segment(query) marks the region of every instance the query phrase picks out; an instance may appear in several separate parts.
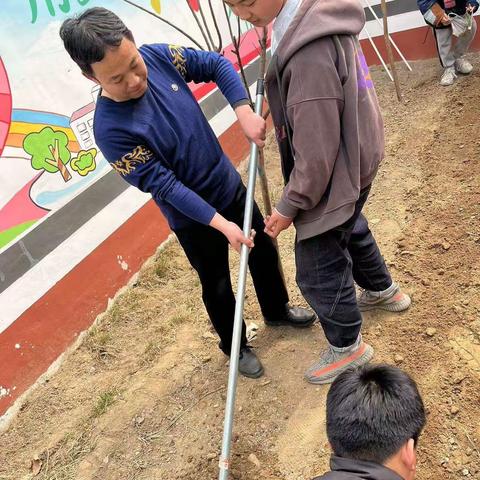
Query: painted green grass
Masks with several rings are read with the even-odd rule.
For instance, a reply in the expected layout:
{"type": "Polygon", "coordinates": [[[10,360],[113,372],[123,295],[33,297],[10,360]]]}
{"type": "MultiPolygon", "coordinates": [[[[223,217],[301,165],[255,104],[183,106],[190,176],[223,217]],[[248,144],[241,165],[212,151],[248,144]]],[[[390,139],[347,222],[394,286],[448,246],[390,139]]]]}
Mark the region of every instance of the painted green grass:
{"type": "Polygon", "coordinates": [[[0,233],[0,248],[2,248],[38,221],[33,219],[32,221],[28,221],[1,232],[0,233]]]}

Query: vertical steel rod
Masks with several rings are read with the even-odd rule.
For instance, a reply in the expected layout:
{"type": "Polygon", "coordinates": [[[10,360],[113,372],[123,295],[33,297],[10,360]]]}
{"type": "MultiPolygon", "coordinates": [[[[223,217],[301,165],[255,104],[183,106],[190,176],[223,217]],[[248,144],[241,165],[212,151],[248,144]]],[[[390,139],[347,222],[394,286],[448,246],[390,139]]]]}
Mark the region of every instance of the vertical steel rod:
{"type": "MultiPolygon", "coordinates": [[[[238,368],[243,316],[245,293],[246,279],[248,264],[249,250],[247,246],[243,244],[241,249],[238,286],[237,290],[233,333],[230,360],[228,386],[226,403],[222,449],[219,465],[219,480],[228,480],[230,464],[230,454],[234,415],[235,399],[238,376],[238,368]]],[[[252,218],[258,159],[258,146],[252,142],[250,154],[250,158],[243,230],[244,236],[249,237],[251,232],[252,218]]],[[[255,108],[255,112],[261,117],[264,97],[264,83],[263,79],[258,79],[255,108]]]]}

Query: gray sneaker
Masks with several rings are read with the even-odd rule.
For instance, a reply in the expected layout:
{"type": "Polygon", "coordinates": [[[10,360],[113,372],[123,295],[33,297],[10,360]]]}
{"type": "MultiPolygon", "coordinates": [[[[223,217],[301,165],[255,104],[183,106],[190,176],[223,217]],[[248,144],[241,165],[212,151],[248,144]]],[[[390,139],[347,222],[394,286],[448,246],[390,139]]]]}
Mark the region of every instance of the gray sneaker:
{"type": "Polygon", "coordinates": [[[471,73],[473,69],[473,67],[471,63],[467,61],[464,57],[459,57],[455,62],[455,68],[456,72],[467,75],[471,73]]]}
{"type": "Polygon", "coordinates": [[[339,374],[350,368],[366,364],[373,358],[374,352],[373,348],[369,345],[363,342],[360,336],[354,347],[344,348],[335,348],[329,344],[326,351],[321,354],[320,360],[311,366],[305,373],[305,378],[309,383],[316,384],[325,384],[332,383],[339,374]]]}
{"type": "Polygon", "coordinates": [[[440,83],[443,86],[448,86],[453,85],[457,76],[455,72],[455,66],[451,66],[453,67],[449,67],[445,68],[441,78],[440,83]]]}
{"type": "Polygon", "coordinates": [[[263,366],[251,347],[248,346],[241,348],[239,358],[238,371],[244,376],[250,378],[258,378],[262,376],[264,372],[263,366]]]}
{"type": "Polygon", "coordinates": [[[388,289],[380,292],[369,291],[361,289],[357,299],[358,308],[363,312],[376,309],[380,309],[392,312],[400,312],[408,309],[411,304],[411,298],[405,293],[401,291],[399,286],[394,282],[388,289]]]}

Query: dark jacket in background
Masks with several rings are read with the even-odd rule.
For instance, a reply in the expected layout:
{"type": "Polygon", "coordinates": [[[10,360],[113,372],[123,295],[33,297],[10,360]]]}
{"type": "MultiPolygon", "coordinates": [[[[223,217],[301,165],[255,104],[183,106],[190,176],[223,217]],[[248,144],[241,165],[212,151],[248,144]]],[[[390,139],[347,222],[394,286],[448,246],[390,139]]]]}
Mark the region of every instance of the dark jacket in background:
{"type": "Polygon", "coordinates": [[[373,462],[350,459],[334,456],[332,456],[330,462],[331,471],[312,480],[404,480],[399,475],[390,469],[382,465],[373,462]]]}

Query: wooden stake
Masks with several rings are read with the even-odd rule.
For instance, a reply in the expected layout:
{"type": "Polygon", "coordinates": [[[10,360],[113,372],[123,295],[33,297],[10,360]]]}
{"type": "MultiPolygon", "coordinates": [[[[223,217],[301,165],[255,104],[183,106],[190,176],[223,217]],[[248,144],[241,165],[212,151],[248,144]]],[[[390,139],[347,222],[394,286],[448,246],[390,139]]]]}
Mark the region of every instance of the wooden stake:
{"type": "Polygon", "coordinates": [[[403,102],[400,85],[395,64],[392,51],[390,39],[388,31],[388,13],[387,11],[386,0],[381,0],[381,6],[383,19],[384,35],[385,42],[387,54],[391,69],[395,85],[397,96],[399,102],[403,102]]]}

